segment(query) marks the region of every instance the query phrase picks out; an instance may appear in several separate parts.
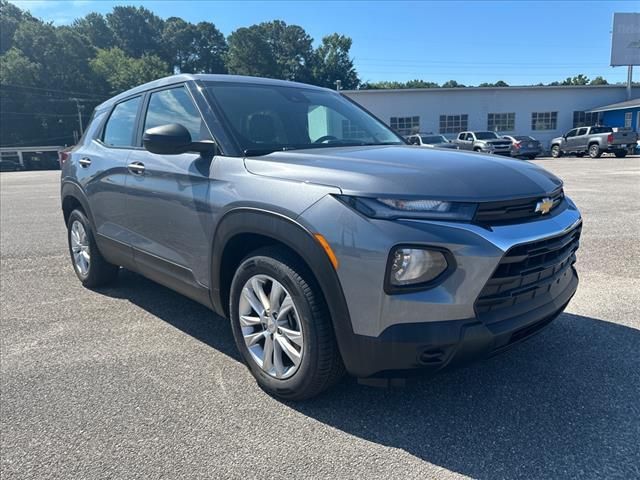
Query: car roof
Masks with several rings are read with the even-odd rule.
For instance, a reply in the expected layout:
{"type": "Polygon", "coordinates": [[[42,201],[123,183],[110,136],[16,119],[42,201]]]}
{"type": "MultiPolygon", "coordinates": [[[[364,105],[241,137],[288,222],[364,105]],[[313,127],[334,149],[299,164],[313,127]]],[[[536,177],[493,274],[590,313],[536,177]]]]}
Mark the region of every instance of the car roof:
{"type": "Polygon", "coordinates": [[[223,82],[232,83],[243,83],[250,84],[284,86],[311,89],[322,91],[334,91],[325,88],[297,82],[259,77],[221,74],[178,74],[161,78],[135,87],[119,94],[107,100],[96,107],[96,110],[101,110],[107,108],[120,101],[133,95],[140,94],[152,89],[193,81],[223,82]]]}

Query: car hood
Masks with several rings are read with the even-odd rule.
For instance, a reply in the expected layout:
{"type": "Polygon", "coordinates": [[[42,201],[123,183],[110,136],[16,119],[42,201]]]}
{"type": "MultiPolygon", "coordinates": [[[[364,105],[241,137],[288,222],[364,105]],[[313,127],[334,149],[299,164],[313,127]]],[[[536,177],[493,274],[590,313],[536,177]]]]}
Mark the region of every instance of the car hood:
{"type": "Polygon", "coordinates": [[[345,194],[372,196],[422,196],[453,200],[480,201],[507,199],[545,194],[557,189],[563,182],[545,170],[531,163],[479,154],[402,146],[367,146],[363,147],[337,147],[278,152],[258,157],[246,157],[245,162],[246,169],[253,174],[293,181],[306,182],[337,187],[345,194]]]}

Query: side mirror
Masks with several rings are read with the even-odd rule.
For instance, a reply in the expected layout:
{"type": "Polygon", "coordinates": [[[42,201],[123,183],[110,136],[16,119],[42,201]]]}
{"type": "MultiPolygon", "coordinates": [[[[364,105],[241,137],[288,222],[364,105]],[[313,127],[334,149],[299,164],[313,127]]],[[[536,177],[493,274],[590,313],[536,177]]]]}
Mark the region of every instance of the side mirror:
{"type": "Polygon", "coordinates": [[[216,144],[212,141],[193,142],[189,131],[182,125],[177,123],[173,123],[150,128],[144,132],[143,139],[144,148],[150,152],[156,154],[171,155],[180,154],[188,152],[197,152],[214,154],[216,149],[216,144]]]}

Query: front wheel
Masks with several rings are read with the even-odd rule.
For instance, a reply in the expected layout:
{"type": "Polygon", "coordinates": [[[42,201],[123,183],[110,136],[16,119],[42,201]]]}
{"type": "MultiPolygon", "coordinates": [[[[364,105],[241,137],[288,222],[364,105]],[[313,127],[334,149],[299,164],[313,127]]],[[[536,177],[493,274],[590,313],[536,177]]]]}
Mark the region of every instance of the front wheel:
{"type": "Polygon", "coordinates": [[[286,250],[278,248],[265,248],[255,252],[245,259],[237,269],[232,282],[230,296],[230,313],[233,332],[236,344],[251,372],[261,387],[269,393],[287,400],[300,400],[312,397],[333,385],[342,377],[344,369],[338,350],[332,324],[325,301],[313,277],[304,263],[286,250]]]}
{"type": "Polygon", "coordinates": [[[599,158],[602,154],[602,152],[599,146],[600,145],[593,143],[595,144],[590,145],[588,151],[590,158],[599,158]]]}
{"type": "Polygon", "coordinates": [[[109,283],[115,280],[119,271],[119,267],[108,263],[102,256],[96,244],[91,225],[84,213],[80,210],[73,210],[70,215],[67,223],[68,231],[68,244],[74,271],[84,286],[88,288],[95,288],[109,283]]]}
{"type": "Polygon", "coordinates": [[[562,153],[560,149],[559,145],[553,145],[551,149],[551,156],[554,158],[558,158],[562,156],[562,153]]]}

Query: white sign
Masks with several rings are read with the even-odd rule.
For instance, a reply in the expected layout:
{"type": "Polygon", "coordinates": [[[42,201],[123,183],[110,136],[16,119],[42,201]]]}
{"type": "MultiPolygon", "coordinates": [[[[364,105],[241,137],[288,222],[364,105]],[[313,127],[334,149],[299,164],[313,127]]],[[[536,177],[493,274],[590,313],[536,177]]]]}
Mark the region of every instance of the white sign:
{"type": "Polygon", "coordinates": [[[640,13],[614,13],[611,59],[611,66],[617,66],[640,65],[640,13]]]}

